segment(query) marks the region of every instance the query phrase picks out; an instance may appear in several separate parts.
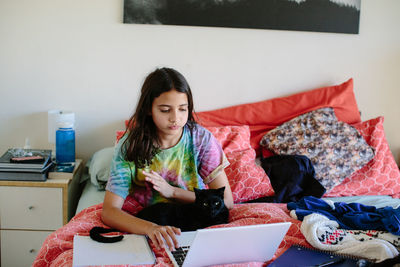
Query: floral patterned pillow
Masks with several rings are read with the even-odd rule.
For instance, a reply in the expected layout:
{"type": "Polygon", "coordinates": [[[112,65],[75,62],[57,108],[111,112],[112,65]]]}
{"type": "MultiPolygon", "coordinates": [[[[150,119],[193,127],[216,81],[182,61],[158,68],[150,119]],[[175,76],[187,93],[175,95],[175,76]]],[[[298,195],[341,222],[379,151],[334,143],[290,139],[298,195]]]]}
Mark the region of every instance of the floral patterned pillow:
{"type": "Polygon", "coordinates": [[[281,125],[265,134],[259,144],[277,154],[301,155],[305,155],[312,161],[316,174],[316,179],[325,187],[328,192],[337,185],[354,172],[360,169],[374,157],[374,151],[366,142],[359,132],[353,127],[343,122],[337,120],[333,108],[325,107],[299,116],[281,125]]]}
{"type": "Polygon", "coordinates": [[[359,195],[390,195],[394,198],[400,198],[400,172],[392,153],[387,142],[383,125],[385,117],[381,116],[355,125],[354,126],[362,135],[366,141],[375,151],[375,157],[369,162],[365,166],[348,177],[339,185],[332,189],[329,193],[324,195],[324,197],[352,196],[359,195]]]}

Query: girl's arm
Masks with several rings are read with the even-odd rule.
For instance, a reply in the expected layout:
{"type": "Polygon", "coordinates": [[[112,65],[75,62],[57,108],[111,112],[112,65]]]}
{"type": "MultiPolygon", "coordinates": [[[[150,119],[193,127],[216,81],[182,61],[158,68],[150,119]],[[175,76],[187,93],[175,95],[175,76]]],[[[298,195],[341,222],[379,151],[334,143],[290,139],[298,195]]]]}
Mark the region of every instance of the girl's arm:
{"type": "Polygon", "coordinates": [[[215,189],[220,188],[225,186],[224,197],[224,201],[227,208],[229,209],[233,208],[234,203],[233,200],[232,192],[228,181],[227,176],[224,170],[222,170],[214,179],[213,181],[208,184],[209,188],[215,189]]]}
{"type": "Polygon", "coordinates": [[[163,196],[166,198],[170,199],[174,199],[180,202],[189,203],[194,202],[195,200],[195,196],[194,192],[190,191],[174,186],[170,185],[167,181],[156,172],[155,171],[147,172],[143,171],[143,173],[146,177],[146,181],[152,183],[153,187],[153,189],[157,191],[163,196]]]}
{"type": "MultiPolygon", "coordinates": [[[[172,186],[165,181],[159,174],[153,171],[149,172],[142,171],[146,177],[146,181],[147,181],[153,184],[153,189],[157,190],[162,195],[166,198],[170,198],[175,199],[181,202],[185,202],[189,203],[195,201],[195,196],[194,192],[183,189],[178,187],[172,186]]],[[[217,188],[225,187],[224,196],[224,202],[228,209],[233,208],[233,198],[231,189],[226,175],[223,169],[214,179],[212,182],[208,184],[210,188],[216,189],[217,188]]]]}
{"type": "Polygon", "coordinates": [[[109,191],[106,190],[101,217],[103,223],[113,228],[115,228],[121,231],[136,234],[147,235],[156,247],[160,248],[164,248],[164,239],[170,250],[174,250],[174,247],[178,247],[178,243],[175,235],[180,234],[180,230],[178,228],[170,226],[161,226],[145,220],[140,219],[125,212],[121,209],[124,202],[123,198],[109,191]]]}

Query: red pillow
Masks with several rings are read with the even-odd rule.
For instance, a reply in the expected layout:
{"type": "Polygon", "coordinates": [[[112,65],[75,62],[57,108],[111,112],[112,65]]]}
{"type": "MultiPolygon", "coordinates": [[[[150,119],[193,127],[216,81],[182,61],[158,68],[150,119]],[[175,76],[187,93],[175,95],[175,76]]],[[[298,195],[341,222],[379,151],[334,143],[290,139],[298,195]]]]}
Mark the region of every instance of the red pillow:
{"type": "Polygon", "coordinates": [[[118,143],[120,139],[121,139],[125,132],[125,130],[117,130],[116,133],[116,143],[118,143]]]}
{"type": "Polygon", "coordinates": [[[316,109],[324,107],[333,107],[338,120],[351,124],[357,123],[361,121],[360,115],[353,90],[353,79],[349,80],[339,85],[325,87],[295,94],[285,97],[271,99],[258,102],[233,106],[216,110],[201,112],[197,113],[197,118],[199,123],[204,126],[248,125],[249,125],[251,134],[251,145],[259,154],[259,142],[264,134],[270,130],[293,118],[316,109]]]}
{"type": "Polygon", "coordinates": [[[368,144],[375,149],[375,157],[365,165],[365,166],[348,177],[340,184],[332,189],[329,193],[325,194],[324,197],[346,196],[361,195],[391,195],[400,194],[400,172],[388,145],[385,135],[383,125],[384,117],[379,117],[377,118],[354,125],[360,132],[368,144]]]}
{"type": "Polygon", "coordinates": [[[248,125],[244,125],[240,126],[206,127],[220,142],[227,158],[230,164],[225,170],[232,190],[234,202],[238,203],[254,199],[265,196],[270,196],[274,194],[273,190],[268,177],[263,169],[255,163],[256,154],[250,143],[250,131],[248,125]]]}

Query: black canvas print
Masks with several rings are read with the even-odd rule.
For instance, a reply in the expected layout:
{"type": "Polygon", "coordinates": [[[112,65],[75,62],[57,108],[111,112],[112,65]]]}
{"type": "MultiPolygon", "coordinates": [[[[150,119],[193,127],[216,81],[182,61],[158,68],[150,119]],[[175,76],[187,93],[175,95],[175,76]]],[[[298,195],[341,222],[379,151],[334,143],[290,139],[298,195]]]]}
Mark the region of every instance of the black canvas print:
{"type": "Polygon", "coordinates": [[[144,0],[124,0],[124,23],[149,24],[176,25],[201,26],[245,28],[287,30],[327,32],[359,34],[359,24],[361,0],[144,0]]]}

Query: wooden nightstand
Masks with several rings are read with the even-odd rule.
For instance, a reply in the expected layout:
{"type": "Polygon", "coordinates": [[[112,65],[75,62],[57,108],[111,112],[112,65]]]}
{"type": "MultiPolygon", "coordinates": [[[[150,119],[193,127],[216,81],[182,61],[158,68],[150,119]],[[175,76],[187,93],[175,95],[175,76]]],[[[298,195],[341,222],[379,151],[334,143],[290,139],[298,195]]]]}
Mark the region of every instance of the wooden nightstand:
{"type": "Polygon", "coordinates": [[[49,173],[49,178],[44,182],[8,181],[0,181],[0,252],[1,266],[31,266],[43,242],[48,235],[68,222],[75,212],[77,201],[73,197],[76,193],[83,168],[82,160],[77,159],[75,168],[73,173],[49,173]]]}

